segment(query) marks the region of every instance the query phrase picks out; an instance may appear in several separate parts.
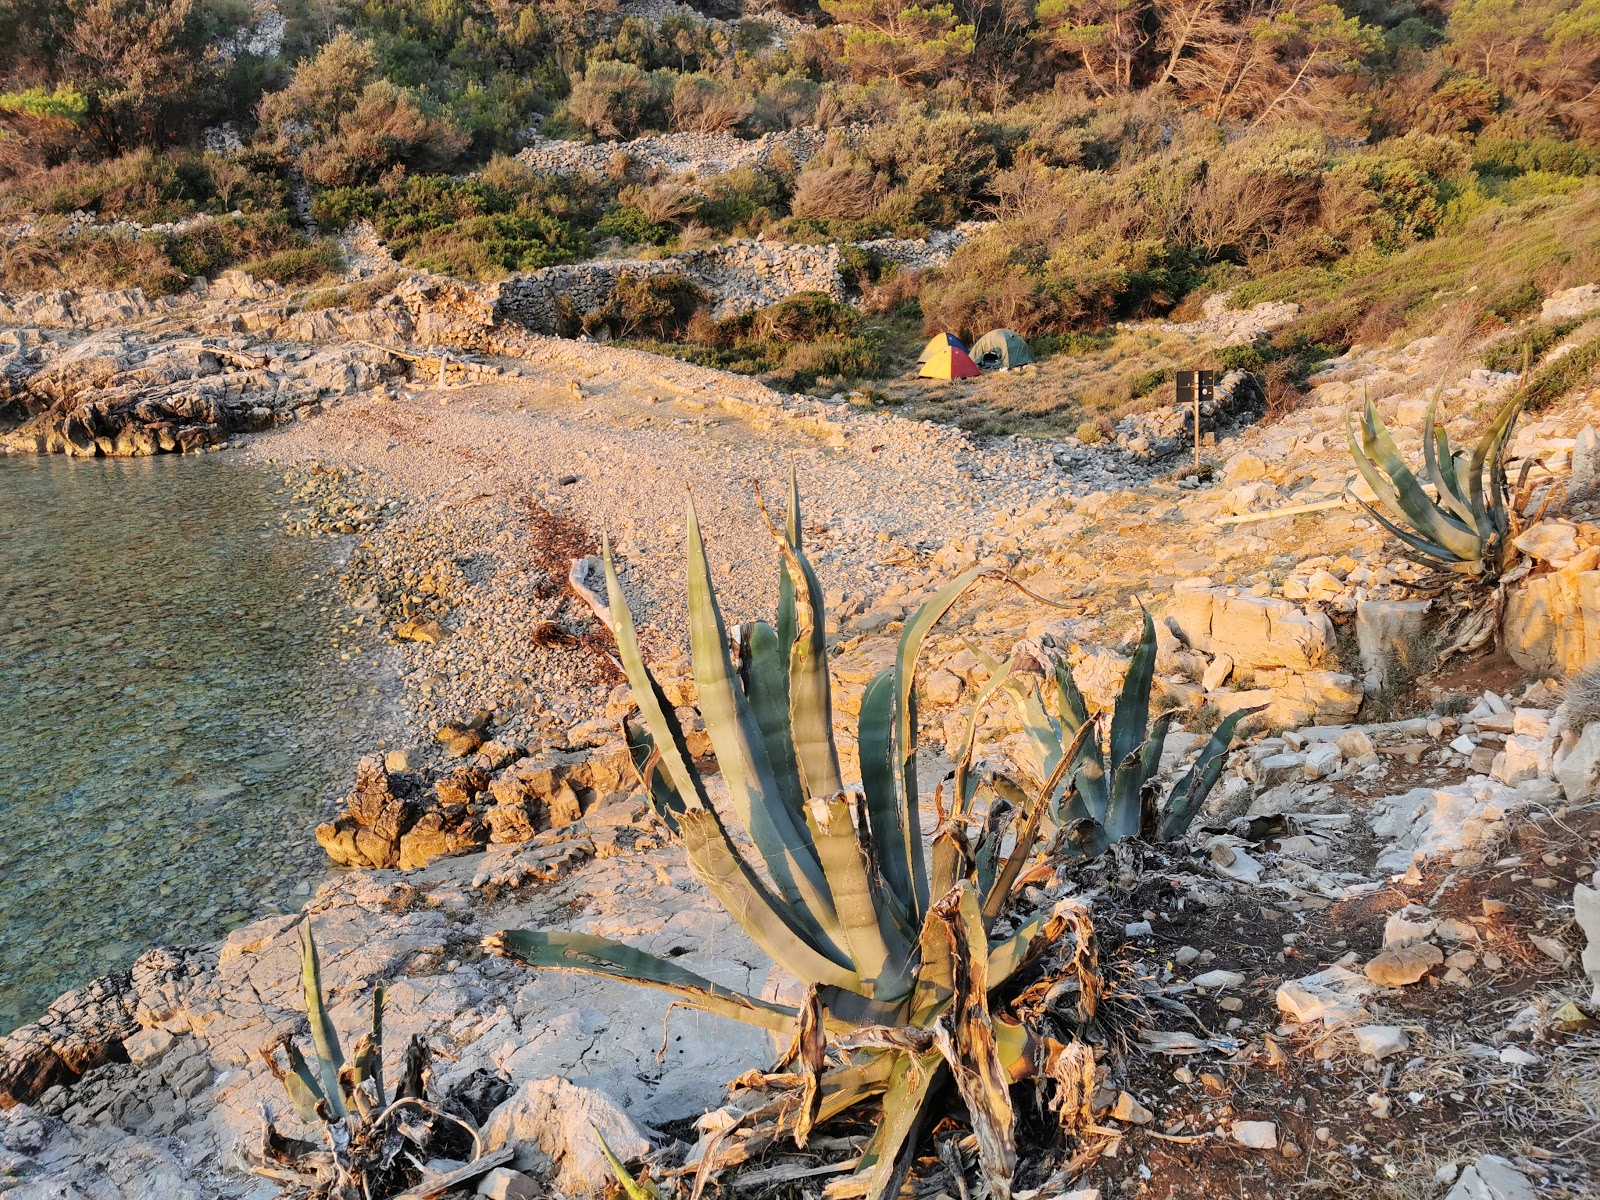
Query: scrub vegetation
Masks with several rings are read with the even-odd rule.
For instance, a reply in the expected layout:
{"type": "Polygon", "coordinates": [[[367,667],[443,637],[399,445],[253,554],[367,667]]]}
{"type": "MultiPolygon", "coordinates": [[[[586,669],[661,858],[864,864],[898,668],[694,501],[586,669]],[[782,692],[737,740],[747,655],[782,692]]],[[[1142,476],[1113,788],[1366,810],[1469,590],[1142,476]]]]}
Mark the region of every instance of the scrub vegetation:
{"type": "MultiPolygon", "coordinates": [[[[915,272],[858,255],[854,314],[795,339],[791,309],[732,324],[680,311],[691,297],[638,294],[648,311],[591,314],[592,332],[674,344],[676,352],[809,388],[883,376],[906,366],[919,340],[942,328],[968,338],[1000,325],[1025,335],[1043,355],[1070,353],[1121,319],[1195,313],[1204,297],[1227,290],[1232,305],[1291,298],[1306,312],[1245,364],[1291,383],[1315,358],[1443,323],[1482,336],[1534,316],[1538,295],[1596,274],[1600,157],[1600,42],[1592,0],[1467,0],[1451,5],[1382,0],[979,0],[906,9],[882,0],[801,0],[782,21],[745,17],[722,0],[659,21],[621,13],[614,1],[284,0],[281,31],[237,0],[0,0],[0,216],[19,225],[0,255],[0,289],[137,286],[159,294],[235,264],[300,287],[338,270],[335,235],[366,220],[404,263],[477,281],[602,254],[655,256],[739,236],[800,241],[919,237],[966,220],[992,221],[941,269],[915,272]],[[829,133],[819,153],[801,165],[782,153],[717,175],[678,180],[641,167],[621,148],[604,171],[541,175],[509,157],[533,135],[590,140],[668,133],[758,135],[802,126],[829,133]]],[[[1134,381],[1118,377],[1106,401],[1073,405],[1073,423],[1118,405],[1134,381]]],[[[1557,390],[1591,354],[1546,381],[1557,390]]]]}

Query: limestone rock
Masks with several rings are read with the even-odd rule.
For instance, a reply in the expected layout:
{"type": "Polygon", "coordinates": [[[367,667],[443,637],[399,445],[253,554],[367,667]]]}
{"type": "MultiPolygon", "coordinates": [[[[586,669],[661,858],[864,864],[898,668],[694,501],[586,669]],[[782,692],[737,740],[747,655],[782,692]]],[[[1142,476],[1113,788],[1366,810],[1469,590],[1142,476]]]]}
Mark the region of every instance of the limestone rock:
{"type": "Polygon", "coordinates": [[[1576,570],[1586,559],[1586,555],[1573,560],[1571,569],[1529,576],[1509,588],[1502,624],[1502,640],[1509,657],[1534,675],[1571,675],[1600,659],[1600,570],[1576,570]]]}
{"type": "Polygon", "coordinates": [[[1422,645],[1427,614],[1431,605],[1429,600],[1369,600],[1361,600],[1356,606],[1356,633],[1364,686],[1368,692],[1374,692],[1383,687],[1397,668],[1419,668],[1422,664],[1415,662],[1418,647],[1422,645]]]}
{"type": "Polygon", "coordinates": [[[1585,935],[1588,942],[1582,956],[1582,965],[1593,986],[1591,1003],[1600,1005],[1600,872],[1596,872],[1593,888],[1581,884],[1575,885],[1574,902],[1576,922],[1585,935]]]}
{"type": "Polygon", "coordinates": [[[1498,1155],[1485,1154],[1465,1170],[1447,1195],[1446,1200],[1536,1200],[1535,1190],[1523,1175],[1517,1171],[1510,1161],[1498,1155]]]}
{"type": "Polygon", "coordinates": [[[1438,947],[1428,943],[1419,943],[1388,948],[1376,955],[1365,965],[1364,974],[1380,987],[1393,988],[1408,986],[1419,981],[1443,961],[1443,953],[1438,947]]]}
{"type": "Polygon", "coordinates": [[[518,1171],[503,1167],[497,1167],[486,1174],[478,1183],[476,1194],[490,1200],[541,1200],[542,1192],[532,1178],[518,1171]]]}
{"type": "Polygon", "coordinates": [[[1434,934],[1439,924],[1427,908],[1413,903],[1389,915],[1385,922],[1383,944],[1385,949],[1409,945],[1426,940],[1434,934]]]}
{"type": "Polygon", "coordinates": [[[1167,618],[1179,629],[1190,646],[1209,654],[1229,654],[1236,666],[1249,669],[1284,668],[1299,672],[1318,670],[1333,656],[1334,638],[1332,623],[1321,611],[1306,611],[1282,599],[1249,595],[1231,596],[1222,588],[1177,589],[1167,618]]]}
{"type": "Polygon", "coordinates": [[[1372,807],[1371,824],[1374,834],[1389,845],[1380,852],[1376,865],[1380,871],[1402,872],[1416,859],[1476,847],[1508,813],[1526,803],[1520,792],[1483,778],[1462,783],[1439,788],[1417,788],[1402,794],[1378,799],[1372,807]]]}
{"type": "Polygon", "coordinates": [[[1327,1028],[1366,1017],[1364,1001],[1374,990],[1373,982],[1343,967],[1333,966],[1309,976],[1280,984],[1276,994],[1277,1006],[1289,1019],[1301,1023],[1323,1022],[1327,1028]]]}
{"type": "Polygon", "coordinates": [[[1397,1026],[1384,1026],[1372,1025],[1358,1027],[1352,1031],[1358,1052],[1371,1058],[1380,1060],[1406,1051],[1410,1045],[1409,1038],[1405,1031],[1397,1026]]]}
{"type": "Polygon", "coordinates": [[[1516,547],[1531,558],[1560,567],[1576,557],[1578,552],[1577,529],[1572,523],[1558,520],[1545,520],[1524,530],[1514,541],[1516,547]]]}
{"type": "Polygon", "coordinates": [[[361,868],[380,868],[394,865],[398,861],[401,839],[412,828],[421,812],[420,783],[410,774],[390,774],[379,756],[365,756],[358,762],[355,788],[345,798],[346,813],[333,821],[321,824],[315,829],[317,841],[335,862],[345,866],[361,868]]]}
{"type": "Polygon", "coordinates": [[[594,1133],[598,1129],[617,1157],[626,1163],[644,1156],[652,1147],[647,1132],[603,1094],[556,1078],[528,1081],[521,1090],[493,1111],[484,1129],[485,1145],[490,1151],[512,1146],[517,1152],[514,1161],[519,1169],[548,1172],[557,1191],[569,1196],[590,1196],[603,1194],[612,1176],[594,1133]]]}
{"type": "Polygon", "coordinates": [[[1140,1103],[1128,1092],[1123,1091],[1118,1094],[1109,1112],[1111,1118],[1127,1124],[1147,1125],[1153,1122],[1154,1114],[1140,1103]]]}
{"type": "Polygon", "coordinates": [[[1270,1121],[1234,1121],[1231,1127],[1231,1135],[1234,1141],[1246,1148],[1264,1150],[1275,1150],[1278,1145],[1278,1132],[1276,1124],[1270,1121]]]}
{"type": "Polygon", "coordinates": [[[1600,721],[1587,725],[1556,768],[1556,775],[1566,799],[1574,803],[1587,800],[1600,793],[1600,721]]]}

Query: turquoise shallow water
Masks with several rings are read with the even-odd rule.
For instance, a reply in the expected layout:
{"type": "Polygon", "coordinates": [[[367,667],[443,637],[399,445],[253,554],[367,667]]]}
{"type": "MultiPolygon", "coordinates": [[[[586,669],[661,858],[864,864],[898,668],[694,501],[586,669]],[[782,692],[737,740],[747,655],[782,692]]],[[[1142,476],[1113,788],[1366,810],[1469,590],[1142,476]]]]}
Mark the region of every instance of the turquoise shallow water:
{"type": "Polygon", "coordinates": [[[373,746],[392,709],[371,654],[361,666],[341,662],[332,642],[338,611],[319,576],[331,565],[332,547],[280,533],[281,481],[267,472],[217,459],[172,456],[128,461],[0,458],[0,1032],[33,1018],[61,991],[128,963],[148,946],[207,940],[262,910],[289,908],[327,869],[311,834],[321,802],[352,777],[356,757],[373,746]]]}

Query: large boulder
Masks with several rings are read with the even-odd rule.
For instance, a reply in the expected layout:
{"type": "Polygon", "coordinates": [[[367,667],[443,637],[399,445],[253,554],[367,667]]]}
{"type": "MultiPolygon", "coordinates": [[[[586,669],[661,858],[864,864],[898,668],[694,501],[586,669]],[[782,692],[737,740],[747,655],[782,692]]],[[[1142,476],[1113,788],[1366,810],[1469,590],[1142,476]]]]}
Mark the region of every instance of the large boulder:
{"type": "Polygon", "coordinates": [[[1600,574],[1589,554],[1580,554],[1566,568],[1524,579],[1509,590],[1502,624],[1503,644],[1511,659],[1535,675],[1574,674],[1600,660],[1600,574]]]}
{"type": "Polygon", "coordinates": [[[1418,647],[1422,646],[1427,614],[1431,605],[1429,600],[1369,600],[1361,600],[1356,606],[1356,633],[1364,687],[1369,693],[1381,689],[1397,668],[1419,668],[1423,665],[1417,662],[1418,647]]]}
{"type": "Polygon", "coordinates": [[[1227,654],[1236,666],[1251,670],[1283,668],[1296,672],[1319,670],[1332,660],[1334,652],[1334,629],[1328,617],[1319,611],[1307,611],[1284,599],[1251,595],[1233,595],[1223,588],[1189,588],[1176,590],[1166,619],[1167,628],[1193,648],[1212,655],[1227,654]]]}
{"type": "Polygon", "coordinates": [[[649,1134],[605,1095],[557,1077],[530,1081],[491,1113],[483,1133],[489,1151],[512,1147],[517,1152],[513,1161],[518,1169],[546,1175],[558,1193],[573,1197],[602,1195],[613,1177],[596,1134],[602,1135],[614,1154],[624,1162],[640,1158],[652,1150],[649,1134]]]}

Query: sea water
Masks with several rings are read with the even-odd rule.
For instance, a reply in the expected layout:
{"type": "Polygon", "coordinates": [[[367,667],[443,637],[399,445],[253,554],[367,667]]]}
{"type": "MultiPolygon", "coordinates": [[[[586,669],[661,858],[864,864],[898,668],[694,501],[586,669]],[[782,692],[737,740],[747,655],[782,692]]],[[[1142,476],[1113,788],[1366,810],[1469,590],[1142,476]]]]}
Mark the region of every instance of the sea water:
{"type": "Polygon", "coordinates": [[[340,659],[337,604],[327,581],[336,548],[282,533],[281,478],[214,456],[128,460],[0,459],[0,1033],[37,1016],[57,993],[126,966],[147,947],[208,941],[262,912],[289,909],[328,872],[312,834],[321,806],[350,781],[357,756],[373,747],[393,713],[390,688],[373,653],[340,659]]]}

